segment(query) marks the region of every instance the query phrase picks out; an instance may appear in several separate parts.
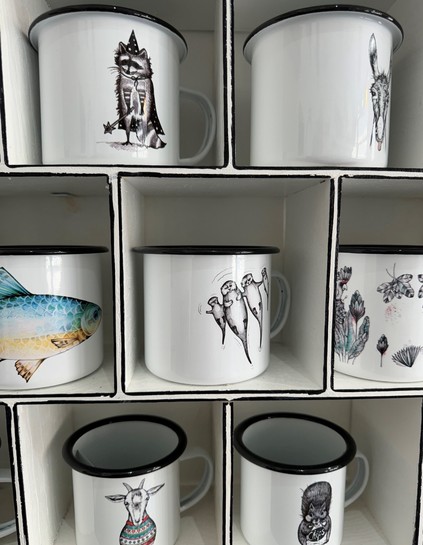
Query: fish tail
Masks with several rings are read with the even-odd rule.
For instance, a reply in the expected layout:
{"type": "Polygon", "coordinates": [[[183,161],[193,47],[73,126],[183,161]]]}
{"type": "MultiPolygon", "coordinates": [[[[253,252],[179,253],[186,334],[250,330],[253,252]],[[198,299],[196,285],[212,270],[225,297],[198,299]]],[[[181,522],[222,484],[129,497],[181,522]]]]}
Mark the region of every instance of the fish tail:
{"type": "Polygon", "coordinates": [[[44,360],[43,358],[39,360],[20,360],[16,361],[15,366],[17,372],[19,376],[20,376],[27,382],[29,381],[35,372],[37,370],[44,360]]]}

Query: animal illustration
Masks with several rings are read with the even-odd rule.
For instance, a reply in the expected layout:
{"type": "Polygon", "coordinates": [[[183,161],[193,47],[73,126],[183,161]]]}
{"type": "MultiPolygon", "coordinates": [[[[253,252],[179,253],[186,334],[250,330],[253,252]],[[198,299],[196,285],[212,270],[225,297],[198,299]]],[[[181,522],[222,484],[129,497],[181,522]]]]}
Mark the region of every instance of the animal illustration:
{"type": "Polygon", "coordinates": [[[222,346],[225,340],[226,326],[226,321],[227,323],[226,316],[224,307],[215,295],[208,300],[208,304],[211,306],[211,310],[207,310],[205,314],[212,314],[216,322],[220,328],[222,332],[222,346]]]}
{"type": "Polygon", "coordinates": [[[222,285],[221,290],[223,297],[223,305],[227,322],[230,328],[233,332],[241,341],[243,345],[245,353],[250,364],[252,363],[249,355],[247,338],[248,318],[247,309],[242,294],[237,285],[234,281],[228,280],[222,285]]]}
{"type": "Polygon", "coordinates": [[[374,81],[371,85],[370,90],[373,107],[373,128],[370,146],[373,140],[373,134],[377,143],[378,152],[382,149],[382,145],[385,139],[386,123],[390,99],[391,73],[391,66],[388,73],[380,70],[379,71],[376,39],[373,33],[370,38],[369,47],[369,57],[374,81]]]}
{"type": "Polygon", "coordinates": [[[331,519],[329,514],[332,495],[332,490],[330,484],[324,481],[314,483],[307,487],[302,496],[301,507],[301,512],[302,520],[298,529],[298,540],[301,545],[323,545],[329,541],[331,532],[331,519]]]}
{"type": "Polygon", "coordinates": [[[127,483],[122,483],[127,490],[127,494],[121,494],[106,496],[107,499],[115,503],[123,502],[127,511],[129,516],[127,521],[121,531],[119,538],[119,545],[153,545],[156,539],[157,528],[155,523],[147,513],[147,506],[150,498],[160,490],[164,485],[164,483],[153,487],[149,489],[144,488],[145,479],[143,479],[138,487],[134,489],[127,483]]]}
{"type": "Polygon", "coordinates": [[[264,267],[261,272],[262,276],[262,282],[267,298],[267,309],[269,309],[269,303],[270,285],[269,280],[267,272],[267,269],[264,267]]]}
{"type": "Polygon", "coordinates": [[[136,137],[142,146],[158,149],[163,148],[166,144],[160,137],[164,132],[157,114],[154,88],[152,79],[153,73],[150,59],[145,48],[140,50],[133,30],[127,45],[120,42],[115,54],[115,65],[113,69],[117,71],[116,90],[118,119],[112,125],[108,122],[103,125],[105,134],[111,134],[115,128],[124,129],[126,134],[126,140],[125,145],[131,145],[130,138],[131,132],[135,132],[136,137]]]}
{"type": "Polygon", "coordinates": [[[262,338],[263,316],[263,304],[260,290],[259,288],[262,282],[256,282],[253,277],[251,273],[247,273],[242,279],[241,286],[243,290],[243,294],[247,301],[248,306],[254,316],[258,322],[260,330],[260,348],[262,345],[262,338]]]}
{"type": "Polygon", "coordinates": [[[93,335],[97,330],[100,324],[102,316],[102,310],[97,304],[65,296],[57,295],[32,294],[25,288],[4,268],[0,268],[0,361],[7,360],[16,360],[15,367],[19,374],[27,383],[45,359],[64,352],[77,346],[93,335]]]}

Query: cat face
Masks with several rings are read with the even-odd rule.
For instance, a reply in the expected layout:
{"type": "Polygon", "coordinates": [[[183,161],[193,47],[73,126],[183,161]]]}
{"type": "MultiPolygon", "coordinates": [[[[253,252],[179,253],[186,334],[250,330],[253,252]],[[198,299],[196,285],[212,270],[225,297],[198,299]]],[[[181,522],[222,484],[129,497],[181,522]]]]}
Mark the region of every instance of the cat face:
{"type": "Polygon", "coordinates": [[[121,75],[134,81],[138,80],[151,78],[152,72],[150,61],[147,52],[144,48],[137,54],[130,53],[125,45],[121,41],[116,52],[115,59],[115,63],[121,75]]]}

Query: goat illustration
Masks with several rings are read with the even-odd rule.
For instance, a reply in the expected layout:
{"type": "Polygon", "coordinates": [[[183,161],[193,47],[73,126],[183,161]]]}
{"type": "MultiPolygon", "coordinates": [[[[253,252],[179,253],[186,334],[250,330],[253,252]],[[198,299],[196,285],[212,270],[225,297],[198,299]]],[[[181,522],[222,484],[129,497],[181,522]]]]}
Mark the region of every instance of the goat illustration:
{"type": "Polygon", "coordinates": [[[105,497],[115,503],[123,502],[128,512],[129,517],[120,534],[119,541],[119,545],[153,545],[156,538],[156,524],[150,517],[147,512],[147,505],[151,496],[157,493],[164,485],[164,483],[153,487],[148,490],[144,488],[145,479],[143,479],[138,487],[134,489],[126,483],[123,484],[127,490],[127,494],[120,494],[105,497]]]}
{"type": "Polygon", "coordinates": [[[378,151],[382,149],[382,144],[385,138],[386,120],[389,107],[391,78],[391,65],[388,73],[379,70],[378,64],[377,47],[375,35],[373,33],[370,38],[369,47],[369,56],[374,80],[370,88],[373,107],[373,124],[372,135],[370,141],[371,146],[374,134],[377,144],[378,151]]]}

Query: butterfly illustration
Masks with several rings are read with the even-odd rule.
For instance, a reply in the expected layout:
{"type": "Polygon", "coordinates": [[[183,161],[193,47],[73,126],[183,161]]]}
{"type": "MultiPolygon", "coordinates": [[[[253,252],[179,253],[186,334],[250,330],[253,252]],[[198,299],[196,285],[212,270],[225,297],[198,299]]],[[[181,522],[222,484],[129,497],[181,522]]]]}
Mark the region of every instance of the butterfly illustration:
{"type": "MultiPolygon", "coordinates": [[[[390,302],[395,298],[400,299],[404,296],[408,298],[414,297],[414,289],[411,287],[410,282],[414,276],[411,274],[403,274],[397,277],[395,275],[395,263],[393,269],[393,274],[390,274],[388,270],[385,270],[392,279],[390,282],[385,282],[379,285],[377,289],[378,292],[383,294],[383,300],[386,304],[390,302]]],[[[423,297],[423,291],[421,288],[422,294],[418,296],[423,297]]],[[[423,281],[423,275],[418,275],[422,277],[422,283],[423,281]]]]}

